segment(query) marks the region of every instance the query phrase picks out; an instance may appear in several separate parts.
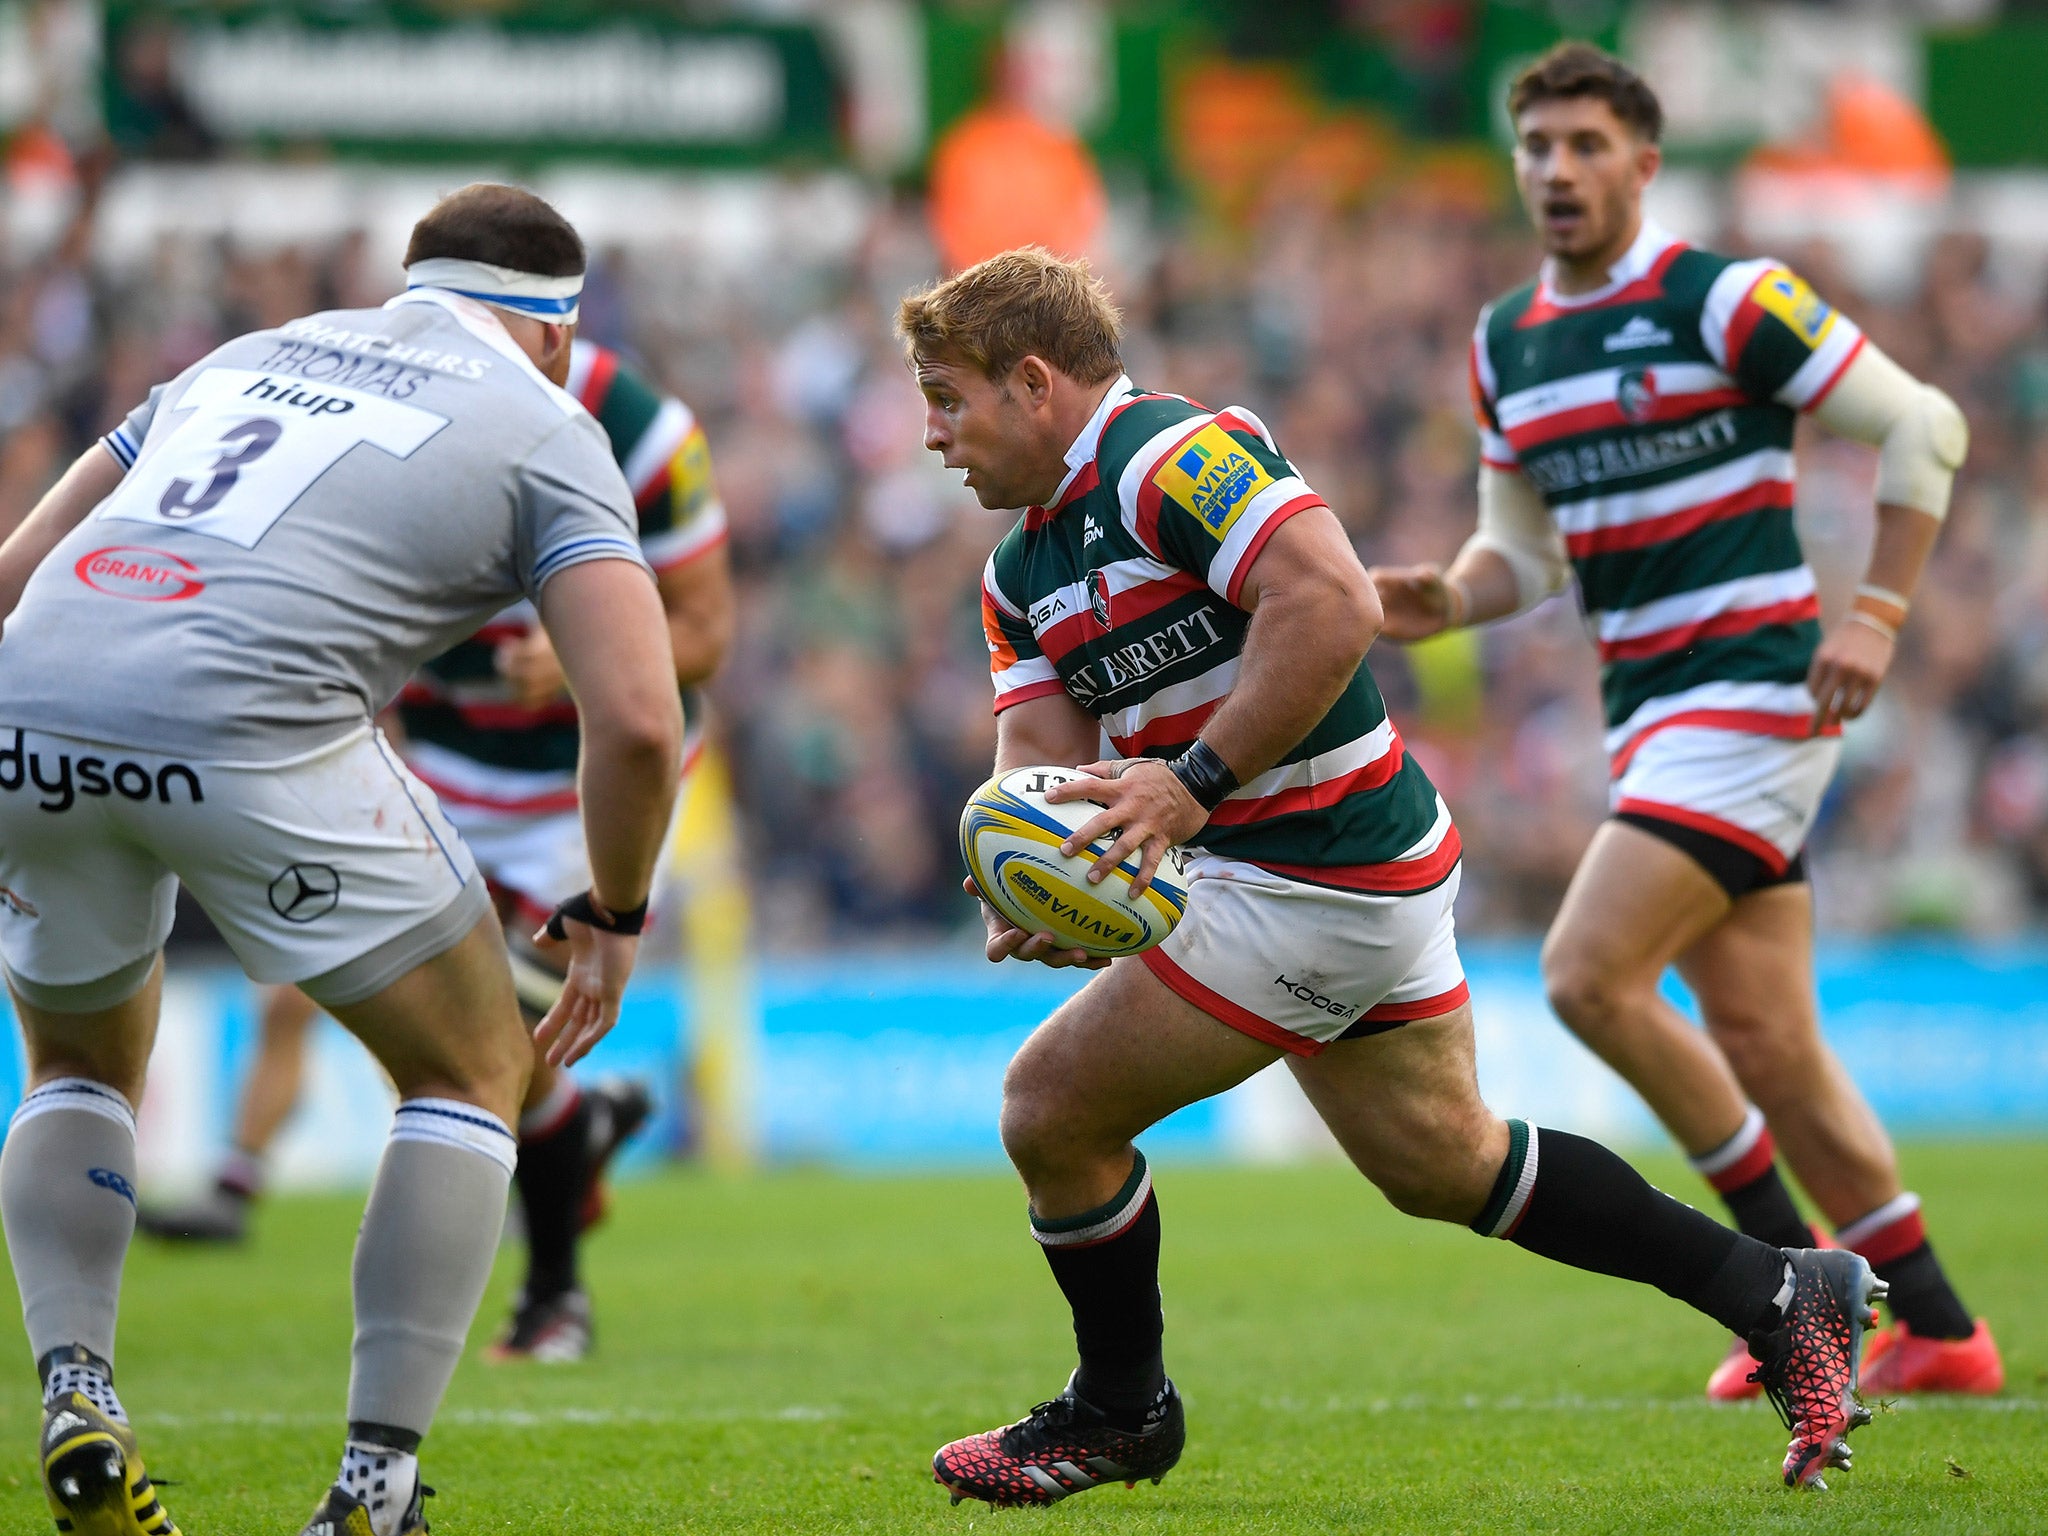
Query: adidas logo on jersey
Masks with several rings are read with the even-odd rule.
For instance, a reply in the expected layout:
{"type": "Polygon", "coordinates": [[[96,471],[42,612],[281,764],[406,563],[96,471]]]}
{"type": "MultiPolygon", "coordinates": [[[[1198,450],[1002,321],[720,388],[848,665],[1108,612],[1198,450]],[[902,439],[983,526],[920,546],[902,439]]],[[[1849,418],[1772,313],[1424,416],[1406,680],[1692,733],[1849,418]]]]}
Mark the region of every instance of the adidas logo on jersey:
{"type": "Polygon", "coordinates": [[[1083,546],[1100,540],[1105,537],[1104,530],[1099,526],[1092,512],[1085,516],[1083,528],[1083,546]]]}
{"type": "Polygon", "coordinates": [[[1602,341],[1603,351],[1615,352],[1670,345],[1674,339],[1672,333],[1645,316],[1638,315],[1630,320],[1617,331],[1606,336],[1602,341]]]}

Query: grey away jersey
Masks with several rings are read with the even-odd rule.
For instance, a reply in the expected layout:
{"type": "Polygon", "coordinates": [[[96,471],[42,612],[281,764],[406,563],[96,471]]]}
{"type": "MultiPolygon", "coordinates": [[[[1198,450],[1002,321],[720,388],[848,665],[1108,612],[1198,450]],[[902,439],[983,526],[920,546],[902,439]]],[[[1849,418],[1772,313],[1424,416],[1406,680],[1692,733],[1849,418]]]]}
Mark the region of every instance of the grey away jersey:
{"type": "Polygon", "coordinates": [[[641,559],[633,500],[602,428],[571,396],[547,383],[482,304],[423,288],[376,310],[323,313],[229,342],[152,394],[103,445],[129,469],[122,483],[39,567],[0,636],[0,723],[214,761],[276,761],[341,737],[388,703],[415,668],[566,567],[596,558],[641,559]]]}

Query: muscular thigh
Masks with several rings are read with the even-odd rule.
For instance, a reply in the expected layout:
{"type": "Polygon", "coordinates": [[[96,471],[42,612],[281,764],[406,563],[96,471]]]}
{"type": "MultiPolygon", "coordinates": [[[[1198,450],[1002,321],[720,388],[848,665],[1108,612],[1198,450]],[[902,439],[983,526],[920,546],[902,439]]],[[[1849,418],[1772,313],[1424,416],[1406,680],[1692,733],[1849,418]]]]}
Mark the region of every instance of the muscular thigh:
{"type": "Polygon", "coordinates": [[[531,1046],[515,1000],[503,942],[494,915],[484,914],[458,943],[417,965],[367,999],[330,1007],[335,1016],[370,1049],[390,1074],[403,1097],[446,1096],[479,1103],[509,1122],[516,1115],[531,1065],[531,1046]]]}
{"type": "Polygon", "coordinates": [[[1445,1016],[1413,1023],[1388,1033],[1339,1043],[1317,1057],[1290,1059],[1290,1067],[1308,1099],[1359,1169],[1406,1209],[1446,1219],[1469,1219],[1482,1205],[1506,1152],[1507,1128],[1482,1101],[1476,1077],[1473,1017],[1469,1004],[1445,1016]]]}
{"type": "Polygon", "coordinates": [[[1096,976],[1032,1034],[1013,1060],[1005,1081],[1006,1119],[1023,1116],[1092,1144],[1122,1144],[1176,1109],[1232,1087],[1278,1058],[1283,1053],[1217,1021],[1170,990],[1137,959],[1122,959],[1096,976]]]}
{"type": "Polygon", "coordinates": [[[1677,962],[1680,973],[1696,996],[1709,1029],[1717,1033],[1779,1026],[1790,1031],[1814,1028],[1815,1014],[1812,951],[1813,916],[1810,887],[1802,882],[1764,888],[1736,900],[1726,918],[1694,942],[1677,962]]]}
{"type": "Polygon", "coordinates": [[[1607,979],[1649,982],[1723,920],[1731,905],[1722,889],[1698,864],[1670,844],[1623,822],[1603,822],[1579,865],[1544,945],[1544,965],[1555,983],[1561,973],[1590,972],[1607,979]]]}

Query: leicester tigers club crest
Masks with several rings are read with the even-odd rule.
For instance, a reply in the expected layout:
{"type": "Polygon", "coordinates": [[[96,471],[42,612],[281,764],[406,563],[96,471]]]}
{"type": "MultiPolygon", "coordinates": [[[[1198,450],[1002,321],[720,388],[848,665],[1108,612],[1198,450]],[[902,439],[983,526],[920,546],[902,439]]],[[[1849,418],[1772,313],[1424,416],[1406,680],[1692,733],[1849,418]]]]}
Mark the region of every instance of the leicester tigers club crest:
{"type": "Polygon", "coordinates": [[[1108,596],[1102,573],[1099,569],[1090,569],[1086,582],[1092,615],[1099,626],[1106,632],[1111,628],[1111,620],[1108,596]]]}
{"type": "Polygon", "coordinates": [[[1624,418],[1632,424],[1641,425],[1655,416],[1658,397],[1653,375],[1646,369],[1633,369],[1622,373],[1617,384],[1617,403],[1624,418]]]}

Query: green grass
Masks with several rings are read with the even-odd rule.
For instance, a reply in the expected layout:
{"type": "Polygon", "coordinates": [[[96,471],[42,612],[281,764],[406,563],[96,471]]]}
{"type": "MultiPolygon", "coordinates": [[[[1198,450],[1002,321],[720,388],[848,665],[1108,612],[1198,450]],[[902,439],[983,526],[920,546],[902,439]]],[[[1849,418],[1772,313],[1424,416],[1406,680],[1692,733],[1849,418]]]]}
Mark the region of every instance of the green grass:
{"type": "MultiPolygon", "coordinates": [[[[1697,1394],[1724,1341],[1707,1321],[1649,1291],[1552,1267],[1512,1247],[1399,1217],[1342,1169],[1162,1170],[1169,1364],[1187,1395],[1189,1454],[1162,1486],[1100,1490],[1046,1513],[950,1508],[925,1469],[938,1442],[1013,1417],[1060,1386],[1070,1359],[1065,1311],[1025,1230],[1019,1192],[1002,1176],[852,1178],[800,1171],[735,1180],[681,1174],[625,1187],[587,1259],[600,1306],[600,1356],[580,1367],[503,1369],[475,1358],[518,1275],[508,1250],[426,1456],[436,1533],[1087,1531],[1260,1532],[2038,1531],[2048,1526],[2048,1337],[2039,1279],[2048,1244],[2048,1143],[1909,1148],[1908,1168],[1966,1296],[1995,1319],[2008,1355],[2009,1397],[1998,1403],[1914,1401],[1857,1434],[1858,1470],[1825,1495],[1788,1494],[1774,1476],[1785,1438],[1766,1407],[1710,1408],[1697,1394]]],[[[359,1201],[281,1198],[262,1211],[259,1237],[243,1252],[135,1251],[127,1279],[119,1377],[154,1470],[179,1482],[169,1501],[190,1535],[295,1532],[334,1467],[346,1374],[349,1254],[359,1201]]],[[[0,1531],[48,1530],[32,1467],[36,1394],[18,1331],[0,1343],[17,1365],[0,1388],[0,1531]]],[[[1659,1162],[1666,1187],[1692,1193],[1690,1175],[1659,1162]]]]}

